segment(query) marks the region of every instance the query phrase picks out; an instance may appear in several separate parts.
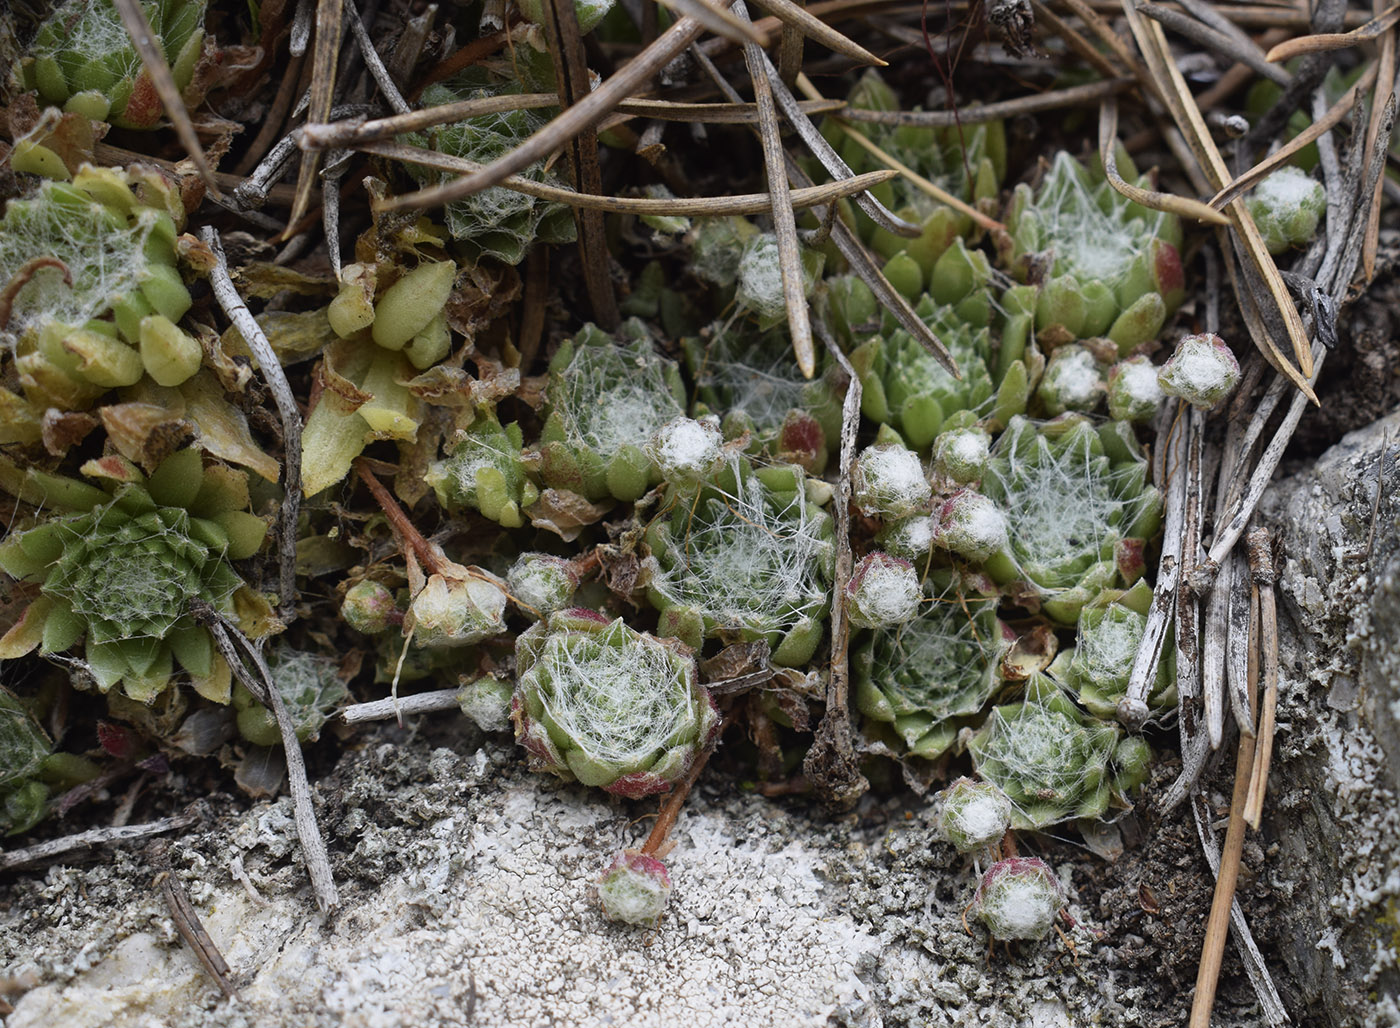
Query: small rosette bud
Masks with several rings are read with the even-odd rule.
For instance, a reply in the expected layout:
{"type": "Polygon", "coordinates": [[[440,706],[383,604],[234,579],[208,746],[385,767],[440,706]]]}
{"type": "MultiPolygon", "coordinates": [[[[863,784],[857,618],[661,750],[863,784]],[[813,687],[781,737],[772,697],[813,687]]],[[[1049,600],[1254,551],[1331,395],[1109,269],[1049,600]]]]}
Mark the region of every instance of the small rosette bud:
{"type": "Polygon", "coordinates": [[[381,583],[364,579],[347,590],[341,606],[341,617],[353,630],[366,634],[376,634],[402,623],[402,613],[397,606],[392,592],[381,583]]]}
{"type": "Polygon", "coordinates": [[[1326,191],[1322,183],[1317,181],[1300,168],[1290,165],[1273,172],[1256,187],[1246,204],[1271,254],[1280,254],[1291,246],[1304,246],[1313,240],[1319,221],[1327,207],[1326,191]]]}
{"type": "Polygon", "coordinates": [[[886,628],[902,624],[916,615],[921,596],[919,576],[910,562],[878,551],[866,555],[857,562],[846,588],[847,612],[852,625],[864,628],[886,628]]]}
{"type": "Polygon", "coordinates": [[[943,836],[962,854],[998,843],[1010,827],[1012,808],[1009,798],[995,785],[963,777],[958,779],[940,795],[937,823],[943,836]]]}
{"type": "Polygon", "coordinates": [[[1048,933],[1066,902],[1065,890],[1048,865],[1038,858],[1016,857],[997,862],[985,874],[974,895],[972,906],[974,916],[984,924],[994,939],[1003,940],[1016,939],[1038,941],[1048,933]]]}
{"type": "Polygon", "coordinates": [[[1108,403],[1110,415],[1114,420],[1145,424],[1152,419],[1165,396],[1164,392],[1158,380],[1158,370],[1146,356],[1136,356],[1119,362],[1110,369],[1108,376],[1108,403]]]}
{"type": "Polygon", "coordinates": [[[915,452],[897,444],[883,443],[868,447],[858,456],[851,474],[854,504],[864,515],[891,518],[904,517],[926,506],[932,496],[932,490],[919,457],[915,452]]]}
{"type": "Polygon", "coordinates": [[[1227,344],[1218,336],[1210,333],[1184,336],[1171,357],[1158,373],[1159,384],[1167,395],[1178,397],[1200,410],[1212,410],[1232,393],[1240,380],[1241,372],[1237,359],[1227,344]]]}
{"type": "Polygon", "coordinates": [[[532,619],[539,619],[571,605],[574,593],[579,584],[579,578],[569,561],[561,557],[537,552],[526,552],[519,556],[507,574],[507,584],[512,598],[532,619]]]}
{"type": "Polygon", "coordinates": [[[723,439],[717,426],[711,418],[703,421],[680,417],[666,423],[652,437],[647,446],[647,452],[659,469],[664,480],[672,486],[692,490],[715,473],[723,462],[723,439]]]}
{"type": "Polygon", "coordinates": [[[618,855],[596,884],[595,891],[604,916],[609,920],[635,925],[654,926],[663,914],[669,901],[672,887],[666,867],[660,860],[637,851],[625,850],[618,855]]]}
{"type": "Polygon", "coordinates": [[[1047,413],[1055,416],[1068,411],[1093,412],[1102,401],[1106,388],[1103,374],[1092,352],[1086,347],[1076,344],[1066,344],[1055,350],[1043,375],[1037,394],[1047,413]]]}
{"type": "Polygon", "coordinates": [[[965,485],[973,483],[981,477],[990,453],[991,435],[979,427],[949,429],[941,433],[934,442],[933,453],[933,465],[936,473],[949,481],[965,485]]]}
{"type": "Polygon", "coordinates": [[[972,490],[963,489],[959,491],[943,503],[936,514],[936,525],[933,538],[936,544],[974,562],[984,561],[993,553],[1005,548],[1008,542],[1008,528],[1005,514],[991,499],[972,490]]]}
{"type": "Polygon", "coordinates": [[[511,703],[514,689],[512,684],[492,676],[486,676],[460,686],[457,695],[457,701],[462,713],[476,724],[483,732],[500,732],[510,728],[511,703]]]}

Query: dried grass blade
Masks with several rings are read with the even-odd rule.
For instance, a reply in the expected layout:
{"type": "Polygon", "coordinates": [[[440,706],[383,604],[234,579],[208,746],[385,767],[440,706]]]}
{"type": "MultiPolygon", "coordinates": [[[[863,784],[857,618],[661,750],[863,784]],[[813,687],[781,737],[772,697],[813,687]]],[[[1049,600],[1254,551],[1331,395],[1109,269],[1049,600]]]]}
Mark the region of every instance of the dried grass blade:
{"type": "MultiPolygon", "coordinates": [[[[762,48],[753,43],[746,43],[743,50],[760,116],[759,125],[767,181],[770,192],[770,210],[778,247],[780,270],[789,331],[797,361],[804,376],[810,379],[815,375],[815,352],[805,287],[805,280],[794,212],[792,208],[778,113],[773,96],[773,84],[762,48]]],[[[743,0],[736,0],[733,9],[736,16],[747,21],[747,9],[743,0]]]]}
{"type": "Polygon", "coordinates": [[[1218,211],[1196,199],[1144,189],[1123,179],[1116,167],[1117,99],[1110,97],[1103,102],[1100,109],[1099,134],[1100,156],[1107,180],[1115,191],[1142,206],[1213,224],[1228,225],[1231,220],[1218,211]]]}
{"type": "Polygon", "coordinates": [[[418,209],[439,206],[501,183],[507,178],[546,157],[575,136],[595,126],[701,34],[705,28],[693,18],[682,17],[626,65],[603,82],[582,100],[566,110],[520,145],[480,170],[450,182],[401,195],[386,202],[385,210],[418,209]]]}
{"type": "MultiPolygon", "coordinates": [[[[1002,224],[971,205],[943,189],[893,157],[857,130],[846,124],[837,116],[837,122],[847,135],[880,161],[901,174],[918,188],[937,201],[965,214],[981,227],[988,230],[1006,228],[1002,224]]],[[[810,99],[820,99],[821,95],[805,76],[798,76],[798,86],[810,99]]]]}
{"type": "Polygon", "coordinates": [[[1115,65],[1098,49],[1074,28],[1056,14],[1041,0],[1032,0],[1037,20],[1065,41],[1068,48],[1107,79],[1114,79],[1121,75],[1125,69],[1115,65]]]}
{"type": "Polygon", "coordinates": [[[961,107],[956,113],[949,111],[888,111],[846,107],[839,116],[845,121],[855,123],[872,123],[886,125],[928,127],[949,127],[990,122],[1007,118],[1070,107],[1116,95],[1132,88],[1137,80],[1116,76],[1107,80],[1033,94],[1011,100],[982,105],[961,107]]]}
{"type": "MultiPolygon", "coordinates": [[[[725,197],[663,198],[617,197],[584,193],[515,176],[511,176],[499,184],[503,187],[541,199],[604,212],[662,216],[718,216],[763,214],[770,209],[770,193],[739,194],[725,197]]],[[[870,189],[897,176],[896,172],[881,169],[851,178],[793,190],[789,193],[793,209],[811,208],[870,189]]],[[[435,169],[469,174],[486,167],[475,162],[404,144],[384,143],[361,143],[357,150],[435,169]]]]}
{"type": "MultiPolygon", "coordinates": [[[[315,36],[312,51],[312,71],[309,104],[306,119],[308,123],[324,122],[330,119],[342,26],[342,0],[317,0],[315,36]]],[[[299,169],[294,202],[288,219],[289,225],[295,227],[307,211],[320,160],[319,153],[313,151],[303,158],[299,169]]]]}
{"type": "Polygon", "coordinates": [[[739,20],[728,10],[712,6],[703,0],[655,0],[679,16],[688,16],[701,24],[706,30],[740,45],[747,43],[764,44],[764,38],[755,32],[750,23],[739,20]]]}
{"type": "MultiPolygon", "coordinates": [[[[1396,39],[1394,31],[1387,31],[1381,40],[1379,60],[1369,67],[1377,69],[1378,85],[1372,102],[1367,134],[1368,150],[1372,149],[1379,136],[1387,103],[1395,91],[1396,59],[1396,39]]],[[[1362,264],[1366,283],[1374,278],[1378,239],[1382,180],[1378,179],[1372,199],[1362,251],[1362,264]]],[[[1376,0],[1375,7],[1380,8],[1380,0],[1376,0]]]]}
{"type": "Polygon", "coordinates": [[[1258,743],[1243,814],[1244,819],[1256,832],[1260,826],[1272,752],[1278,694],[1279,646],[1274,588],[1276,573],[1272,556],[1270,535],[1267,528],[1257,527],[1250,531],[1247,542],[1250,570],[1257,593],[1259,618],[1258,657],[1264,690],[1258,717],[1258,743]]]}
{"type": "Polygon", "coordinates": [[[1366,91],[1376,79],[1377,71],[1376,65],[1372,63],[1353,87],[1319,119],[1258,164],[1236,178],[1214,195],[1208,203],[1210,207],[1219,209],[1249,189],[1286,162],[1295,154],[1345,119],[1358,96],[1366,91]]]}
{"type": "Polygon", "coordinates": [[[113,0],[114,5],[137,51],[166,112],[174,127],[181,144],[189,155],[209,191],[216,196],[222,195],[164,54],[156,40],[156,36],[138,0],[113,0]]]}
{"type": "Polygon", "coordinates": [[[1244,46],[1234,37],[1158,3],[1138,2],[1137,10],[1182,36],[1237,63],[1245,65],[1264,77],[1280,85],[1287,85],[1293,77],[1284,69],[1267,61],[1259,48],[1252,43],[1244,46]]]}
{"type": "MultiPolygon", "coordinates": [[[[881,67],[888,66],[887,62],[875,55],[823,21],[792,0],[753,0],[756,4],[775,16],[786,25],[799,30],[802,34],[816,42],[859,63],[881,67]]],[[[763,43],[762,37],[755,40],[763,43]]]]}
{"type": "Polygon", "coordinates": [[[1301,55],[1334,51],[1354,46],[1377,38],[1395,25],[1400,19],[1400,4],[1396,4],[1360,27],[1344,33],[1321,33],[1296,38],[1276,45],[1266,55],[1266,60],[1273,62],[1282,62],[1301,55]]]}
{"type": "MultiPolygon", "coordinates": [[[[1228,171],[1190,91],[1170,55],[1170,50],[1160,25],[1145,19],[1137,12],[1131,0],[1122,0],[1122,7],[1155,84],[1190,145],[1207,177],[1218,190],[1230,179],[1228,171]]],[[[1294,302],[1243,200],[1237,198],[1227,205],[1235,230],[1249,259],[1261,276],[1286,328],[1298,364],[1296,368],[1285,360],[1280,368],[1313,403],[1318,402],[1307,380],[1314,372],[1310,346],[1294,302]]]]}

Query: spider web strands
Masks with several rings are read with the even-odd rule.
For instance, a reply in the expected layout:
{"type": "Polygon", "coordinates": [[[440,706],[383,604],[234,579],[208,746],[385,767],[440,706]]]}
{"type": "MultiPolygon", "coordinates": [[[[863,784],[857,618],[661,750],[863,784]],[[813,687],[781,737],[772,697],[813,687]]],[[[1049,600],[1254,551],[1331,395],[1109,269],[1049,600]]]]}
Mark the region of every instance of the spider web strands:
{"type": "MultiPolygon", "coordinates": [[[[1144,78],[1163,98],[1178,128],[1185,137],[1199,166],[1215,188],[1222,188],[1231,176],[1195,101],[1173,60],[1161,26],[1142,17],[1130,0],[1122,0],[1122,7],[1150,73],[1144,78]]],[[[1270,335],[1255,336],[1255,341],[1278,368],[1288,374],[1300,391],[1316,404],[1317,399],[1308,380],[1314,369],[1306,332],[1294,303],[1252,217],[1242,199],[1236,198],[1228,206],[1234,233],[1250,262],[1263,280],[1273,304],[1282,320],[1298,363],[1295,369],[1278,351],[1270,335]]]]}
{"type": "MultiPolygon", "coordinates": [[[[741,194],[723,197],[671,198],[632,198],[583,193],[510,175],[500,186],[544,200],[613,213],[632,213],[640,215],[713,216],[762,214],[771,208],[769,193],[741,194]]],[[[368,143],[354,144],[356,150],[441,170],[471,173],[486,166],[476,162],[404,144],[368,143]]],[[[794,190],[790,193],[793,209],[817,207],[897,177],[894,171],[877,171],[846,180],[794,190]]]]}
{"type": "MultiPolygon", "coordinates": [[[[303,126],[295,132],[297,143],[304,149],[322,149],[357,145],[486,115],[560,106],[558,95],[551,93],[506,94],[463,100],[369,121],[351,120],[303,126]]],[[[752,124],[758,121],[757,106],[750,103],[719,103],[685,102],[660,99],[635,98],[618,104],[613,115],[619,123],[627,118],[640,117],[661,121],[714,124],[752,124]]],[[[842,109],[846,104],[841,99],[817,102],[804,101],[799,105],[808,115],[828,113],[842,109]]]]}
{"type": "Polygon", "coordinates": [[[180,142],[186,150],[207,187],[215,196],[220,195],[220,189],[196,133],[188,111],[182,99],[172,72],[139,0],[113,0],[114,5],[137,51],[167,114],[171,119],[180,142]]]}

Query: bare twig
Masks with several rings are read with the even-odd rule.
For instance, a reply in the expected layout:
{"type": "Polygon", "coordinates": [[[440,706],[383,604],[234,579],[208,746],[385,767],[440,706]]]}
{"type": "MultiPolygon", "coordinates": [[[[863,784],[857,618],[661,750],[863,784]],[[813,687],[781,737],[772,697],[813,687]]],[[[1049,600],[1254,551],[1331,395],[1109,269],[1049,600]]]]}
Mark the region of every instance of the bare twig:
{"type": "Polygon", "coordinates": [[[1395,5],[1357,28],[1343,33],[1319,33],[1301,37],[1278,44],[1267,53],[1266,59],[1271,62],[1282,62],[1301,55],[1328,52],[1351,47],[1377,38],[1395,25],[1400,19],[1400,5],[1395,5]]]}
{"type": "Polygon", "coordinates": [[[234,286],[218,232],[213,226],[204,226],[200,237],[210,247],[216,263],[210,272],[210,281],[217,301],[238,330],[252,352],[277,408],[283,432],[283,496],[281,500],[279,546],[280,567],[279,598],[285,616],[289,614],[295,601],[296,547],[298,514],[301,497],[301,447],[302,421],[293,393],[274,349],[234,286]]]}
{"type": "Polygon", "coordinates": [[[841,111],[840,116],[845,122],[928,127],[950,127],[990,122],[1007,118],[1076,106],[1119,94],[1131,88],[1136,80],[1116,76],[1110,79],[1067,88],[1030,94],[1016,99],[987,104],[962,106],[955,112],[941,110],[931,111],[877,110],[849,107],[841,111]]]}
{"type": "Polygon", "coordinates": [[[413,694],[400,698],[393,697],[346,706],[337,713],[346,724],[354,724],[446,710],[460,710],[459,689],[446,689],[413,694]]]}
{"type": "MultiPolygon", "coordinates": [[[[867,50],[810,13],[802,6],[792,0],[755,0],[756,4],[775,16],[796,32],[799,40],[804,36],[859,63],[883,67],[888,63],[867,50]]],[[[755,32],[755,41],[763,46],[764,40],[755,32]]],[[[785,76],[783,81],[790,86],[793,80],[785,76]]],[[[799,71],[801,52],[799,48],[797,67],[799,71]]],[[[784,40],[789,37],[785,31],[784,40]]]]}
{"type": "Polygon", "coordinates": [[[0,853],[0,873],[28,866],[42,864],[77,851],[110,844],[142,839],[187,827],[198,822],[198,816],[193,813],[186,813],[136,825],[96,828],[59,838],[48,840],[26,847],[0,853]]]}
{"type": "Polygon", "coordinates": [[[231,971],[221,952],[208,933],[193,906],[184,887],[170,871],[164,871],[158,877],[161,893],[171,913],[175,928],[185,942],[194,952],[200,963],[217,984],[226,997],[237,1000],[239,996],[231,981],[231,971]]]}
{"type": "Polygon", "coordinates": [[[1281,85],[1287,85],[1293,78],[1286,70],[1268,61],[1262,51],[1250,41],[1245,46],[1235,37],[1160,4],[1141,1],[1136,7],[1140,12],[1157,21],[1169,29],[1211,50],[1249,67],[1257,73],[1281,85]]]}
{"type": "Polygon", "coordinates": [[[356,7],[354,0],[344,5],[344,11],[357,44],[370,72],[386,101],[393,110],[401,114],[408,113],[411,108],[400,92],[380,57],[356,7]]]}
{"type": "Polygon", "coordinates": [[[293,801],[295,822],[305,864],[320,907],[324,912],[336,906],[339,899],[324,840],[317,825],[312,795],[296,730],[281,693],[260,651],[221,613],[199,600],[191,600],[191,608],[196,620],[208,629],[216,647],[238,679],[251,694],[274,713],[282,736],[288,781],[293,801]]]}
{"type": "MultiPolygon", "coordinates": [[[[310,97],[306,120],[311,123],[327,121],[331,115],[336,68],[340,46],[342,22],[342,0],[317,0],[310,97]]],[[[320,158],[318,152],[311,152],[303,157],[299,170],[295,198],[290,216],[288,233],[292,232],[308,209],[320,158]]]]}

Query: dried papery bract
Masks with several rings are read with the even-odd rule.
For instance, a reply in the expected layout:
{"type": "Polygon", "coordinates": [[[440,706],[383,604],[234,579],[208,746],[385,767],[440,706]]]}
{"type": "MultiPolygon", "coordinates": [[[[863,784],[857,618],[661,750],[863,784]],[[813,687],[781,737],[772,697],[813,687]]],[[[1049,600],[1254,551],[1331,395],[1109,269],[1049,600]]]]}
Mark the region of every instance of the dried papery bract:
{"type": "Polygon", "coordinates": [[[672,887],[666,867],[660,860],[637,851],[625,850],[618,855],[596,883],[594,890],[603,913],[608,920],[649,927],[657,923],[668,905],[672,887]]]}
{"type": "Polygon", "coordinates": [[[1013,857],[996,863],[985,874],[975,893],[972,905],[973,915],[985,925],[994,939],[1038,941],[1048,933],[1066,902],[1065,890],[1048,865],[1038,858],[1013,857]]]}
{"type": "Polygon", "coordinates": [[[667,791],[685,775],[718,727],[719,719],[707,693],[698,683],[694,660],[681,644],[634,631],[620,619],[612,621],[592,611],[577,608],[558,612],[519,635],[516,646],[518,680],[511,713],[518,742],[526,749],[531,768],[633,798],[667,791]]]}

